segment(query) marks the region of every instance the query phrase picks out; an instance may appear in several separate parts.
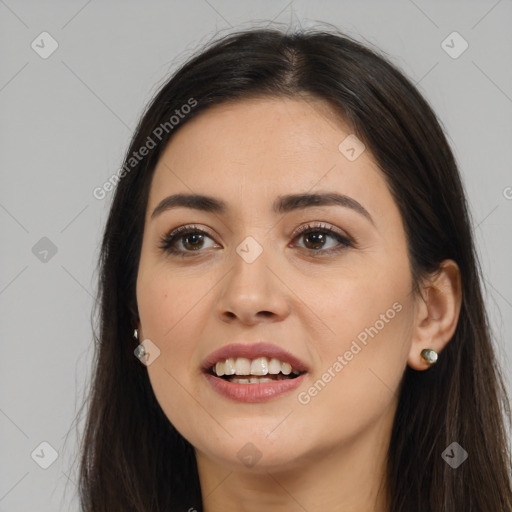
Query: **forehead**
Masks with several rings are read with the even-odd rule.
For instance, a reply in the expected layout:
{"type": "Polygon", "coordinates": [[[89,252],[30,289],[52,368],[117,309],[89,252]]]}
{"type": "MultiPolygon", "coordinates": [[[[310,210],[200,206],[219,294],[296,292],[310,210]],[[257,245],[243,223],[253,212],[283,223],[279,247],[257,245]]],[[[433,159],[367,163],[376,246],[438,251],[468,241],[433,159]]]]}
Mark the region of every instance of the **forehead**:
{"type": "Polygon", "coordinates": [[[381,199],[390,199],[382,174],[369,151],[365,149],[355,160],[349,160],[339,149],[340,143],[353,134],[349,126],[325,102],[316,99],[256,98],[217,105],[206,110],[180,128],[169,142],[156,167],[152,182],[148,207],[153,208],[166,195],[177,192],[206,194],[224,198],[227,203],[236,206],[254,207],[262,200],[272,202],[277,195],[311,191],[319,188],[356,196],[357,200],[369,203],[369,208],[381,199]]]}

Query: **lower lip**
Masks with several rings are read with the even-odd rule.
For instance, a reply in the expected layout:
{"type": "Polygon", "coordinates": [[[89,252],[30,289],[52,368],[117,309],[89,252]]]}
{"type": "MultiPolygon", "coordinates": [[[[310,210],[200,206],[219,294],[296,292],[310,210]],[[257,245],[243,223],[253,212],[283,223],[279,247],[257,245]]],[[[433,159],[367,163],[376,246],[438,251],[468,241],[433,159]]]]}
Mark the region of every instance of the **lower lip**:
{"type": "Polygon", "coordinates": [[[216,392],[225,397],[240,402],[252,403],[259,402],[265,402],[292,390],[297,388],[304,380],[306,374],[304,373],[293,379],[278,380],[274,382],[247,384],[232,383],[208,373],[204,373],[207,380],[216,392]]]}

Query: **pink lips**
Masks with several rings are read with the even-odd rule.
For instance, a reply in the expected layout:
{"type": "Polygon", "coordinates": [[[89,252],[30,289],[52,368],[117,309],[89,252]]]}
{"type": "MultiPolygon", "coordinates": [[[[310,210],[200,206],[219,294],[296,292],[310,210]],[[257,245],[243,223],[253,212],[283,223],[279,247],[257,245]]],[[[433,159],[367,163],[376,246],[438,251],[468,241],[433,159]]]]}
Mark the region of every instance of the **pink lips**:
{"type": "Polygon", "coordinates": [[[288,352],[276,346],[265,343],[258,343],[250,345],[237,343],[223,347],[209,355],[202,364],[203,373],[205,378],[215,391],[225,397],[240,402],[252,403],[257,402],[264,402],[296,388],[305,380],[308,369],[306,364],[288,352]],[[293,369],[302,372],[298,377],[271,382],[244,384],[234,383],[218,377],[210,373],[210,369],[219,361],[223,361],[231,357],[235,358],[240,357],[251,359],[259,357],[276,358],[283,362],[288,362],[293,369]]]}
{"type": "Polygon", "coordinates": [[[214,390],[224,397],[240,402],[254,403],[257,402],[264,402],[296,388],[303,382],[307,374],[304,373],[293,379],[279,380],[271,382],[248,384],[243,384],[233,383],[208,373],[204,373],[205,377],[214,390]]]}

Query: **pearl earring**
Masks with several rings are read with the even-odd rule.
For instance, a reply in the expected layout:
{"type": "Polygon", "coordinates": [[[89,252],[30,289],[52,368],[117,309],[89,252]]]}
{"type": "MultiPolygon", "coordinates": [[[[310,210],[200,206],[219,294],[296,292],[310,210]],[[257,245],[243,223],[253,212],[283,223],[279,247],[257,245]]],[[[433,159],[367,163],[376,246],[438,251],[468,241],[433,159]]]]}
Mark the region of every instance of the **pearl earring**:
{"type": "Polygon", "coordinates": [[[438,354],[435,350],[429,349],[423,349],[421,352],[421,357],[430,365],[434,364],[437,362],[438,358],[438,354]]]}

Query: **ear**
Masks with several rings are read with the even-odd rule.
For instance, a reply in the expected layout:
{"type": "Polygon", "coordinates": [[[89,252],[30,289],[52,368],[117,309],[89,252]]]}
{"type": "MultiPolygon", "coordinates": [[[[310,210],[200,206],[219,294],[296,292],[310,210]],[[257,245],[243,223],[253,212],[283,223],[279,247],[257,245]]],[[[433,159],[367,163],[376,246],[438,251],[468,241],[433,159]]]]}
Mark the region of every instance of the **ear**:
{"type": "Polygon", "coordinates": [[[426,348],[434,350],[439,354],[450,340],[455,332],[458,321],[462,300],[460,271],[458,265],[452,260],[444,260],[441,264],[439,269],[421,288],[422,296],[417,300],[415,322],[412,337],[412,341],[409,356],[407,361],[409,366],[416,370],[427,370],[430,366],[421,356],[421,351],[426,348]]]}

